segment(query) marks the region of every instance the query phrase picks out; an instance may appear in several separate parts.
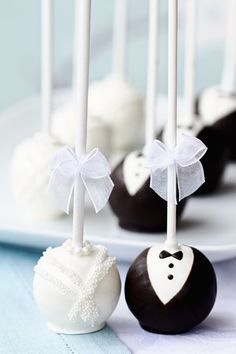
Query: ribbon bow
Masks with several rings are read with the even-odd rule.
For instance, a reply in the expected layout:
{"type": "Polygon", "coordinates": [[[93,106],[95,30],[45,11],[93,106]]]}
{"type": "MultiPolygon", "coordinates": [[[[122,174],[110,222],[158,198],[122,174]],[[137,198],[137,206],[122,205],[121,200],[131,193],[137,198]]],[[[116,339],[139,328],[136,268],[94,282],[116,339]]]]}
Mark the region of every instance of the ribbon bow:
{"type": "Polygon", "coordinates": [[[108,200],[114,185],[109,175],[111,173],[109,165],[104,155],[96,148],[86,155],[78,158],[73,150],[70,147],[66,146],[58,151],[52,163],[50,181],[49,179],[48,191],[60,208],[67,213],[69,213],[70,202],[72,194],[77,178],[81,178],[85,187],[94,206],[96,213],[104,207],[108,200]]]}
{"type": "Polygon", "coordinates": [[[167,251],[164,250],[160,252],[159,257],[159,258],[164,259],[169,257],[173,257],[177,259],[177,260],[181,260],[183,257],[183,253],[182,251],[178,251],[172,254],[167,251]]]}
{"type": "Polygon", "coordinates": [[[202,141],[195,137],[189,136],[182,134],[180,138],[180,142],[172,152],[165,144],[158,140],[154,140],[150,147],[149,154],[148,152],[146,167],[150,169],[151,175],[150,182],[150,186],[158,195],[164,199],[177,204],[176,195],[176,185],[174,185],[167,195],[168,169],[174,174],[174,179],[177,180],[179,201],[193,193],[205,182],[204,171],[200,160],[208,149],[202,141]]]}

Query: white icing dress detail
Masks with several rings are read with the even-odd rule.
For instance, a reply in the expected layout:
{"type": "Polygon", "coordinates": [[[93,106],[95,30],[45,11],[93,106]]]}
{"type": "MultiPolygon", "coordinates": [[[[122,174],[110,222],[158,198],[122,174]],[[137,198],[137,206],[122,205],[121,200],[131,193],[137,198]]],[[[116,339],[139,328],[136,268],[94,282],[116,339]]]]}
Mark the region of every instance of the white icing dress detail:
{"type": "Polygon", "coordinates": [[[150,248],[147,255],[147,269],[149,278],[152,286],[156,294],[162,303],[165,305],[172,299],[176,296],[176,295],[183,287],[186,282],[191,271],[194,259],[193,251],[190,247],[184,246],[179,246],[177,250],[174,252],[167,247],[163,248],[163,245],[150,248]]]}
{"type": "MultiPolygon", "coordinates": [[[[74,322],[81,318],[86,323],[93,327],[95,326],[99,318],[99,311],[95,299],[95,292],[98,285],[108,273],[110,269],[115,263],[115,258],[107,256],[107,251],[105,247],[101,246],[96,246],[98,250],[94,263],[88,274],[86,281],[83,281],[78,274],[64,265],[52,255],[52,248],[48,248],[43,257],[39,261],[35,268],[36,274],[40,276],[55,286],[59,292],[66,296],[70,296],[73,300],[73,304],[68,314],[69,320],[74,322]],[[58,274],[60,273],[67,278],[67,285],[52,273],[55,268],[58,274]]],[[[86,256],[92,252],[93,252],[93,248],[87,241],[83,248],[76,256],[80,257],[86,256]]],[[[71,244],[69,239],[63,246],[70,252],[76,253],[71,244]]]]}

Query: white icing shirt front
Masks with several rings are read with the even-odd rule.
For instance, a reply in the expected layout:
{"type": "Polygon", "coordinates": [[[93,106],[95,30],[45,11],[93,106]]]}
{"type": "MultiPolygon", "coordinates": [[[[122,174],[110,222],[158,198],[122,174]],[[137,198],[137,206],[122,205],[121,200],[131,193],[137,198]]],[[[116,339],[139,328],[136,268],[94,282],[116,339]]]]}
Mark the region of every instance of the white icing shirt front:
{"type": "Polygon", "coordinates": [[[165,244],[158,246],[150,248],[147,255],[147,270],[150,281],[154,291],[162,303],[165,305],[176,296],[178,292],[182,289],[187,280],[192,268],[194,257],[193,251],[190,247],[179,245],[175,251],[171,250],[165,244]]]}
{"type": "Polygon", "coordinates": [[[150,174],[149,170],[145,167],[145,160],[146,162],[145,156],[139,151],[135,151],[127,155],[127,156],[124,161],[123,166],[124,181],[127,189],[130,195],[132,196],[136,194],[141,188],[148,179],[150,175],[150,174]]]}

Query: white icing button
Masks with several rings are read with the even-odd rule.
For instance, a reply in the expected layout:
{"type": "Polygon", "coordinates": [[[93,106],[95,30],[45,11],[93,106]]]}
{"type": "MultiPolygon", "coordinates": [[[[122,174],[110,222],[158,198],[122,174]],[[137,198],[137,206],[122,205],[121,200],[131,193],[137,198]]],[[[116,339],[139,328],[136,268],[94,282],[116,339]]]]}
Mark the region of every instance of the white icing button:
{"type": "Polygon", "coordinates": [[[123,165],[124,182],[129,193],[131,196],[136,194],[141,188],[148,179],[150,175],[150,174],[149,170],[145,167],[145,156],[143,156],[139,151],[135,151],[126,156],[123,165]]]}
{"type": "Polygon", "coordinates": [[[167,256],[164,258],[160,258],[159,256],[162,251],[167,251],[170,255],[173,254],[173,251],[169,251],[167,245],[161,245],[154,247],[150,248],[147,255],[147,270],[151,284],[156,294],[162,303],[165,305],[174,298],[177,293],[182,289],[187,280],[192,268],[194,257],[192,249],[189,247],[181,245],[177,251],[182,251],[183,255],[182,259],[179,260],[172,256],[167,256]],[[171,263],[173,266],[169,267],[171,263]]]}

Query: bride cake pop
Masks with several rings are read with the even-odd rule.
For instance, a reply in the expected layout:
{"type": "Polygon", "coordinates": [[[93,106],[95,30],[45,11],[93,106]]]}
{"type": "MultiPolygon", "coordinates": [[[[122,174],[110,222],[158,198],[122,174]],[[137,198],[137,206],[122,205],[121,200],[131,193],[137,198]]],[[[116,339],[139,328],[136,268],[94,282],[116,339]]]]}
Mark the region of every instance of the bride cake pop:
{"type": "Polygon", "coordinates": [[[90,154],[85,155],[86,140],[87,97],[88,93],[89,53],[90,18],[91,0],[81,0],[76,2],[76,17],[79,24],[76,37],[80,45],[80,51],[78,55],[78,70],[74,89],[77,100],[75,105],[77,121],[76,153],[68,147],[61,149],[56,155],[52,167],[52,172],[49,184],[49,192],[64,211],[68,212],[71,195],[74,190],[73,227],[73,235],[72,240],[67,240],[61,247],[50,248],[43,254],[35,268],[35,274],[33,287],[35,298],[40,310],[48,321],[48,327],[57,333],[74,334],[90,333],[102,329],[107,319],[115,309],[120,295],[120,278],[115,263],[115,258],[108,256],[106,248],[100,245],[94,246],[83,240],[84,210],[84,188],[85,186],[97,212],[105,205],[114,185],[109,176],[110,171],[108,163],[103,155],[96,148],[90,154]]]}
{"type": "Polygon", "coordinates": [[[226,143],[229,147],[230,151],[230,156],[232,160],[236,160],[235,134],[236,122],[236,88],[235,84],[236,76],[236,60],[235,37],[236,26],[235,21],[236,2],[234,0],[230,0],[228,6],[228,17],[227,26],[226,43],[224,65],[224,69],[222,79],[222,84],[219,86],[211,87],[203,91],[203,93],[198,97],[196,108],[198,114],[202,117],[204,124],[209,125],[213,125],[225,137],[226,143]]]}
{"type": "MultiPolygon", "coordinates": [[[[146,145],[142,151],[136,151],[132,152],[125,157],[112,172],[112,176],[115,186],[110,199],[110,204],[113,211],[117,216],[119,220],[119,225],[124,229],[142,232],[160,232],[166,230],[166,219],[167,207],[166,202],[159,197],[154,191],[149,188],[150,178],[150,174],[145,165],[145,161],[147,146],[151,143],[155,136],[155,114],[156,92],[157,56],[158,34],[158,1],[150,1],[149,10],[150,17],[149,26],[148,72],[147,85],[147,97],[145,127],[145,135],[146,145]]],[[[178,218],[181,215],[186,201],[184,200],[179,204],[177,214],[178,218]]]]}
{"type": "Polygon", "coordinates": [[[195,136],[202,140],[208,148],[208,153],[201,159],[205,174],[205,183],[197,190],[195,194],[207,194],[216,190],[220,183],[228,160],[228,150],[226,140],[223,133],[213,125],[209,126],[200,117],[195,115],[195,69],[196,47],[197,12],[197,0],[189,0],[186,4],[187,11],[186,12],[186,34],[185,67],[184,99],[184,112],[181,112],[178,119],[178,135],[182,133],[186,133],[190,135],[195,136]]]}
{"type": "Polygon", "coordinates": [[[61,143],[51,134],[51,126],[50,128],[51,118],[52,88],[52,57],[52,48],[51,44],[52,40],[51,20],[52,14],[52,6],[51,1],[42,1],[42,68],[41,72],[42,78],[42,131],[24,141],[16,147],[11,164],[10,173],[10,178],[11,188],[16,201],[23,216],[31,220],[38,220],[54,218],[62,214],[47,195],[47,188],[50,165],[53,157],[57,150],[62,147],[61,143]]]}
{"type": "MultiPolygon", "coordinates": [[[[203,321],[209,314],[214,304],[216,296],[216,278],[214,270],[210,262],[201,252],[194,248],[179,244],[176,237],[176,206],[174,201],[176,197],[176,178],[181,177],[178,171],[177,176],[172,155],[161,156],[157,154],[156,158],[160,161],[153,173],[152,187],[161,195],[166,194],[168,201],[168,218],[167,241],[163,244],[145,250],[138,256],[129,269],[125,283],[125,296],[129,308],[139,322],[142,328],[150,332],[166,334],[176,334],[188,331],[203,321]],[[165,162],[167,171],[164,172],[161,162],[165,162]]],[[[176,119],[177,47],[177,0],[169,0],[169,74],[172,74],[171,78],[172,84],[169,80],[169,104],[174,104],[168,116],[168,149],[173,152],[176,136],[176,119]]],[[[181,151],[182,161],[181,173],[184,181],[181,186],[182,192],[191,193],[194,189],[192,185],[191,173],[195,170],[195,177],[203,172],[200,162],[196,165],[194,161],[190,171],[184,161],[188,153],[200,151],[205,147],[199,140],[193,137],[189,137],[182,143],[182,147],[177,145],[176,149],[181,151]]],[[[148,156],[149,164],[153,159],[153,154],[158,145],[163,149],[163,144],[155,140],[148,156]]],[[[204,181],[199,179],[199,185],[204,181]]]]}

